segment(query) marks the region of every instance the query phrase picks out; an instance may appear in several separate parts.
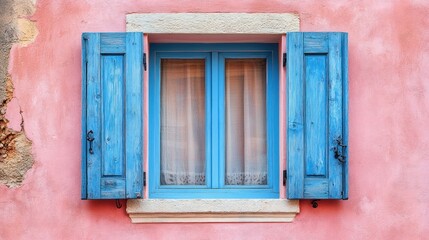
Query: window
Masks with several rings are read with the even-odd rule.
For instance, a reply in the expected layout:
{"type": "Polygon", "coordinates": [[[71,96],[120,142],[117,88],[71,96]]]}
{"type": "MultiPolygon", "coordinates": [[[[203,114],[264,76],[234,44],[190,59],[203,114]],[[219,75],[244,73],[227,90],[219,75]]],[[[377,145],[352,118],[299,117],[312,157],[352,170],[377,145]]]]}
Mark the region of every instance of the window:
{"type": "MultiPolygon", "coordinates": [[[[153,76],[149,79],[150,107],[149,138],[150,170],[149,198],[260,198],[279,198],[278,173],[279,92],[277,54],[277,45],[265,44],[153,44],[150,53],[150,66],[153,76]]],[[[143,113],[143,72],[146,68],[142,33],[83,33],[82,41],[82,199],[121,199],[142,198],[144,185],[143,162],[143,125],[147,120],[143,113]]],[[[348,153],[347,148],[348,130],[347,33],[287,33],[287,60],[283,63],[287,68],[287,147],[287,172],[286,189],[288,199],[348,199],[348,153]]]]}
{"type": "Polygon", "coordinates": [[[279,198],[278,181],[278,131],[278,88],[278,44],[151,44],[150,49],[149,108],[149,142],[149,167],[150,175],[149,198],[279,198]]]}
{"type": "Polygon", "coordinates": [[[347,33],[287,33],[287,42],[287,61],[283,61],[287,75],[287,90],[286,103],[279,100],[278,94],[286,92],[279,87],[277,45],[261,44],[151,44],[149,67],[152,75],[149,81],[149,119],[144,114],[143,73],[146,69],[142,32],[129,33],[83,33],[82,41],[82,199],[136,199],[128,201],[127,210],[133,222],[164,222],[169,221],[192,222],[196,221],[213,222],[249,221],[288,222],[300,211],[298,201],[281,199],[279,195],[279,149],[287,150],[287,179],[285,180],[288,199],[348,199],[347,104],[347,33]],[[142,200],[145,176],[143,170],[143,144],[149,145],[149,177],[149,199],[142,200]],[[278,127],[282,124],[287,127],[287,146],[279,146],[278,127]],[[286,119],[280,123],[278,113],[284,107],[288,108],[286,119]],[[172,167],[184,162],[184,155],[192,167],[172,167]],[[244,159],[247,166],[242,167],[236,159],[244,159]],[[251,146],[252,152],[241,150],[247,145],[251,146]],[[143,142],[144,136],[149,133],[148,143],[143,142]],[[148,132],[142,127],[149,120],[148,132]],[[252,162],[250,170],[246,169],[250,158],[252,162]],[[246,179],[247,174],[255,177],[246,179]]]}

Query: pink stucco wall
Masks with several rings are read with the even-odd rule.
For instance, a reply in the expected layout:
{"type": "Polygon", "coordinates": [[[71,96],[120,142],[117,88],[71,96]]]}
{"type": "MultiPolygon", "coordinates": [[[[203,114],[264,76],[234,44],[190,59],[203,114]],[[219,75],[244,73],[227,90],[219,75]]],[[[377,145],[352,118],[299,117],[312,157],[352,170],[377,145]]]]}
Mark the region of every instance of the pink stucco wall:
{"type": "MultiPolygon", "coordinates": [[[[26,133],[33,142],[34,164],[21,187],[12,189],[0,185],[0,239],[265,239],[429,239],[429,231],[429,99],[429,4],[426,0],[404,1],[310,1],[204,0],[111,1],[99,0],[83,1],[37,0],[37,12],[30,18],[36,22],[39,33],[34,43],[26,47],[13,46],[9,68],[15,88],[14,94],[23,112],[26,133]],[[301,201],[301,212],[292,223],[238,224],[131,224],[124,208],[116,209],[113,201],[80,201],[80,153],[81,99],[80,36],[83,31],[125,31],[125,17],[126,13],[167,12],[287,12],[300,14],[301,31],[349,31],[350,139],[350,199],[346,201],[323,201],[317,209],[311,208],[309,201],[301,201]]],[[[8,113],[13,123],[17,107],[11,107],[8,113]]]]}

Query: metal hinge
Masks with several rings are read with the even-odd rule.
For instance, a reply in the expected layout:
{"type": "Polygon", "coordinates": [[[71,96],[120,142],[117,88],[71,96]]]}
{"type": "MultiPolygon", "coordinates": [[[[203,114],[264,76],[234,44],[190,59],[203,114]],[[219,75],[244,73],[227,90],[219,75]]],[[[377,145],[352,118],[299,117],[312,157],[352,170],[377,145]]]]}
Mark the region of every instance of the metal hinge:
{"type": "Polygon", "coordinates": [[[84,41],[84,45],[85,57],[85,63],[88,63],[88,50],[87,52],[88,44],[88,37],[86,36],[83,37],[84,41]]]}
{"type": "Polygon", "coordinates": [[[146,186],[146,172],[143,172],[143,186],[146,186]]]}
{"type": "Polygon", "coordinates": [[[283,67],[285,67],[287,62],[287,53],[283,53],[283,67]]]}
{"type": "Polygon", "coordinates": [[[287,174],[287,170],[283,170],[283,186],[287,185],[286,184],[287,174]]]}
{"type": "Polygon", "coordinates": [[[148,70],[147,69],[146,57],[146,53],[143,53],[143,63],[144,71],[148,70]]]}

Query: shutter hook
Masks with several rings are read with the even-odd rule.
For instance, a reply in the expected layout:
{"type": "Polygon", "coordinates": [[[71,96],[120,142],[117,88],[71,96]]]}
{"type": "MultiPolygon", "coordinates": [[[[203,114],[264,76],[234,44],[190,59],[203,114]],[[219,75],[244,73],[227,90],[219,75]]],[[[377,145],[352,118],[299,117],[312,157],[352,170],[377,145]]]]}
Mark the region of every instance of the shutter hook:
{"type": "Polygon", "coordinates": [[[317,208],[318,206],[318,205],[317,201],[321,201],[318,199],[314,199],[316,200],[312,200],[311,203],[313,208],[317,208]]]}
{"type": "Polygon", "coordinates": [[[122,204],[121,204],[119,199],[116,199],[115,202],[117,208],[120,209],[122,206],[122,204]]]}
{"type": "Polygon", "coordinates": [[[333,147],[334,155],[335,158],[342,163],[344,163],[346,160],[346,156],[344,154],[344,148],[345,148],[348,146],[343,144],[342,137],[340,136],[338,136],[337,139],[335,139],[337,146],[333,147]]]}

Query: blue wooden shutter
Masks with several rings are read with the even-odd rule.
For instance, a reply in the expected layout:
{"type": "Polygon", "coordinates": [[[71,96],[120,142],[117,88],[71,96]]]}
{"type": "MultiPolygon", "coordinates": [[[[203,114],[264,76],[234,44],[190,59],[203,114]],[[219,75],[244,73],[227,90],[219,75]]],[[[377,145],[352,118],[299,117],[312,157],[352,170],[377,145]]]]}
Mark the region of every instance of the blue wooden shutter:
{"type": "Polygon", "coordinates": [[[348,199],[348,156],[347,145],[348,141],[347,112],[348,99],[347,33],[311,33],[295,32],[287,34],[287,97],[288,101],[287,108],[288,116],[287,151],[287,198],[292,199],[348,199]]]}
{"type": "Polygon", "coordinates": [[[143,96],[142,92],[143,80],[143,48],[142,33],[83,33],[82,38],[82,158],[82,199],[114,199],[141,198],[143,189],[142,158],[142,146],[143,142],[142,121],[143,96]]]}

